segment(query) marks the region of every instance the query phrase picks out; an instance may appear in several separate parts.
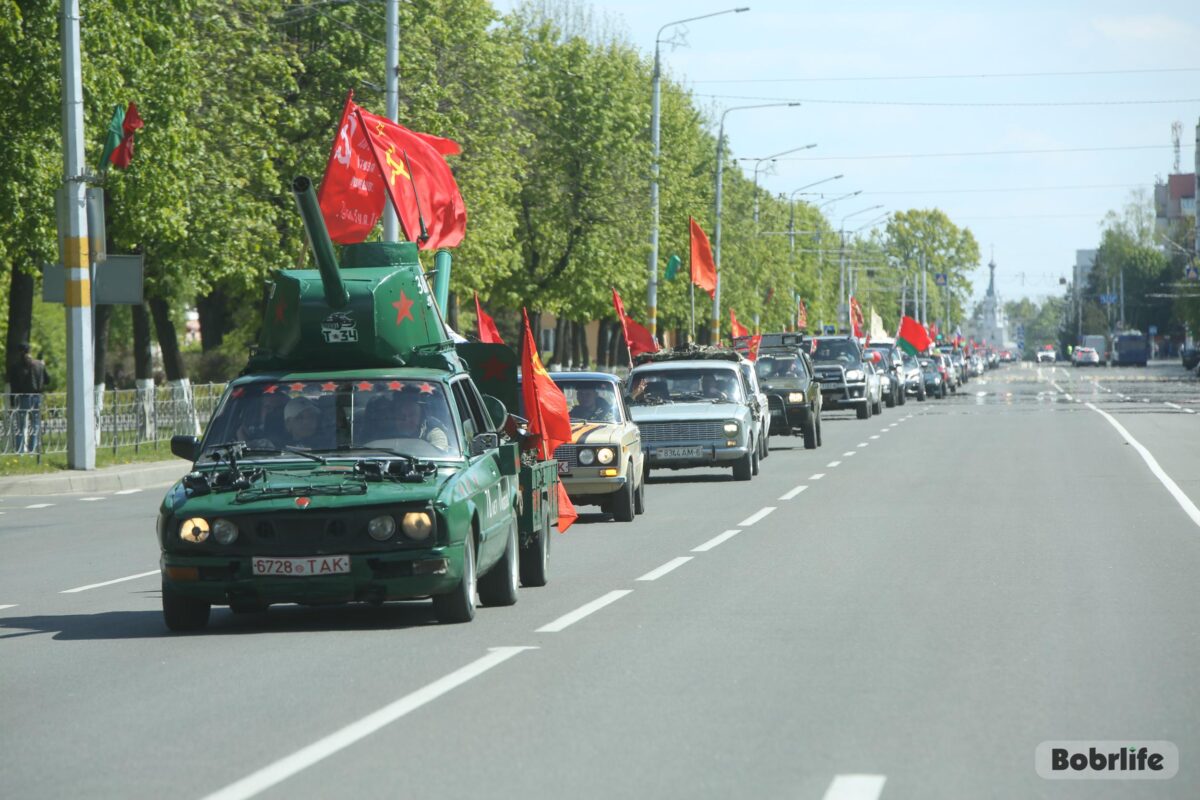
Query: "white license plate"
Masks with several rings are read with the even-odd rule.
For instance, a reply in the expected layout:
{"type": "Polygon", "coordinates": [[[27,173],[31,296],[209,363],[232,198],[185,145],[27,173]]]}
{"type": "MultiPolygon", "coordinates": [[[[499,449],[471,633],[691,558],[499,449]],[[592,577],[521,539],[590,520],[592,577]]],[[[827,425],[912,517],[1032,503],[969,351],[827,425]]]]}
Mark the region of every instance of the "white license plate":
{"type": "Polygon", "coordinates": [[[282,576],[301,577],[346,574],[350,573],[350,560],[347,554],[337,556],[321,556],[290,558],[252,557],[252,574],[258,576],[282,576]]]}
{"type": "Polygon", "coordinates": [[[563,475],[569,474],[570,470],[570,466],[568,462],[564,461],[558,461],[558,474],[563,475]]]}
{"type": "Polygon", "coordinates": [[[673,458],[681,459],[686,458],[701,458],[704,454],[705,448],[701,446],[694,446],[692,447],[661,447],[656,450],[656,455],[660,458],[672,459],[673,458]]]}

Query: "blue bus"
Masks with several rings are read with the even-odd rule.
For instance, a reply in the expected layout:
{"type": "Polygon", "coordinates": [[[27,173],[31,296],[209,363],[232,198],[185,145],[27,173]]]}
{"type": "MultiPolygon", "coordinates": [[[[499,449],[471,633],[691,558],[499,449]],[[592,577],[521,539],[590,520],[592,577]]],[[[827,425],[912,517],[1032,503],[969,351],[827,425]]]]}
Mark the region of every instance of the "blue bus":
{"type": "Polygon", "coordinates": [[[1113,341],[1112,360],[1113,366],[1122,366],[1131,365],[1146,366],[1149,356],[1149,341],[1147,336],[1137,331],[1130,331],[1116,335],[1113,341]]]}

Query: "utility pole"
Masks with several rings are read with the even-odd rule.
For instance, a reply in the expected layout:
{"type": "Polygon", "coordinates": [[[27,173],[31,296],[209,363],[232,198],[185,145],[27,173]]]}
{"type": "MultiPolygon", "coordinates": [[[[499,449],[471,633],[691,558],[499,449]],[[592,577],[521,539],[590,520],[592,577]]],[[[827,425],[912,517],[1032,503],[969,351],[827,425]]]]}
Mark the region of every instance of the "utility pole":
{"type": "MultiPolygon", "coordinates": [[[[385,38],[386,68],[385,72],[386,112],[387,118],[398,123],[398,70],[399,0],[388,0],[385,15],[385,38]]],[[[383,214],[383,242],[397,242],[399,237],[398,219],[390,199],[385,195],[385,208],[383,214]]]]}
{"type": "Polygon", "coordinates": [[[95,469],[93,340],[91,281],[86,204],[83,105],[79,0],[62,0],[60,22],[62,54],[62,116],[64,183],[61,192],[63,204],[59,233],[65,277],[65,309],[67,334],[68,410],[68,465],[71,469],[90,470],[95,469]]]}
{"type": "Polygon", "coordinates": [[[1120,306],[1120,312],[1121,324],[1126,327],[1127,327],[1125,312],[1125,293],[1124,288],[1123,265],[1120,270],[1119,278],[1120,306]]]}

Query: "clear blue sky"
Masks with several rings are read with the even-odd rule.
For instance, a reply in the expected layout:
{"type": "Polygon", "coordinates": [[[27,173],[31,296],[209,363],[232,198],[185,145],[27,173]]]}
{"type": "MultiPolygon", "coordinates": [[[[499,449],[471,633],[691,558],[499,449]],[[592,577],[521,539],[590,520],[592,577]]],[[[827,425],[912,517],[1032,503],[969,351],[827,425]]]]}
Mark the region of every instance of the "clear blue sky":
{"type": "MultiPolygon", "coordinates": [[[[687,24],[685,47],[663,48],[666,69],[712,111],[779,98],[807,101],[801,108],[738,111],[727,116],[727,130],[734,156],[762,157],[815,141],[819,148],[794,155],[808,160],[780,160],[760,184],[778,194],[841,172],[846,177],[816,189],[839,193],[861,189],[863,195],[832,207],[828,216],[837,227],[844,215],[881,202],[887,210],[937,207],[974,232],[986,263],[994,246],[999,291],[1007,299],[1060,293],[1058,277],[1069,276],[1076,249],[1096,247],[1104,213],[1122,207],[1138,187],[1150,194],[1154,179],[1172,171],[1171,122],[1183,122],[1182,172],[1193,172],[1196,125],[1200,112],[1200,6],[1193,0],[1162,0],[1158,2],[904,2],[805,3],[774,0],[624,2],[597,0],[590,9],[625,39],[652,55],[656,30],[669,21],[747,4],[752,11],[687,24]],[[920,158],[867,159],[879,155],[1135,147],[1144,149],[920,158]],[[1099,74],[1025,77],[916,77],[1083,71],[1099,74]],[[857,104],[862,103],[1048,103],[1037,107],[993,105],[956,106],[857,104]],[[1190,99],[1166,104],[1053,105],[1063,103],[1190,99]]],[[[977,298],[986,288],[986,267],[981,264],[974,277],[977,298]]],[[[498,10],[508,11],[516,2],[495,0],[498,10]]],[[[874,216],[868,213],[846,223],[847,229],[874,216]]]]}

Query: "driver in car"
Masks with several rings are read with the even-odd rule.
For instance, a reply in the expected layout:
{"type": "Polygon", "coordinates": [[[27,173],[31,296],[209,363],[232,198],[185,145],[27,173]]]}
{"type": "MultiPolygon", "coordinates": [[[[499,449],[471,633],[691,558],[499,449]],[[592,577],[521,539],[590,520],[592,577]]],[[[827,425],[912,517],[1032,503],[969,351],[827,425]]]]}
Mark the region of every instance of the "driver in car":
{"type": "Polygon", "coordinates": [[[602,397],[595,387],[589,386],[584,386],[577,389],[577,405],[571,409],[569,415],[572,420],[576,420],[596,422],[614,422],[614,413],[611,405],[606,398],[602,397]]]}
{"type": "Polygon", "coordinates": [[[434,422],[426,418],[424,406],[419,402],[418,394],[414,392],[402,392],[397,395],[395,402],[395,436],[399,438],[420,439],[443,451],[448,449],[448,436],[445,430],[434,422]]]}
{"type": "Polygon", "coordinates": [[[729,395],[727,391],[728,384],[711,373],[705,373],[701,379],[701,392],[704,397],[718,400],[729,401],[729,395]]]}

